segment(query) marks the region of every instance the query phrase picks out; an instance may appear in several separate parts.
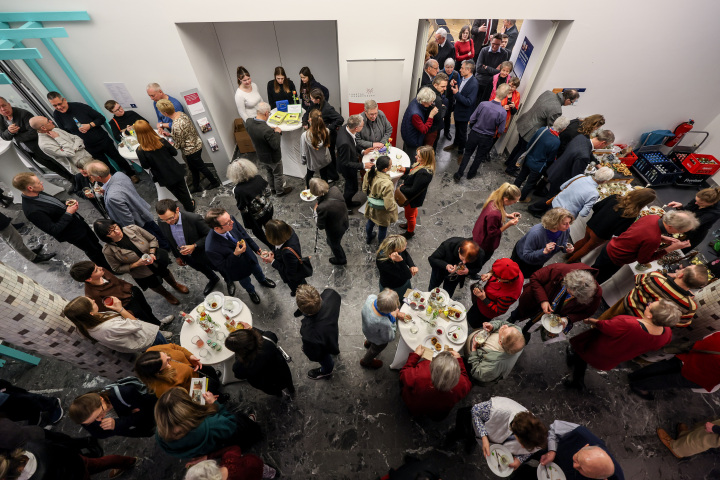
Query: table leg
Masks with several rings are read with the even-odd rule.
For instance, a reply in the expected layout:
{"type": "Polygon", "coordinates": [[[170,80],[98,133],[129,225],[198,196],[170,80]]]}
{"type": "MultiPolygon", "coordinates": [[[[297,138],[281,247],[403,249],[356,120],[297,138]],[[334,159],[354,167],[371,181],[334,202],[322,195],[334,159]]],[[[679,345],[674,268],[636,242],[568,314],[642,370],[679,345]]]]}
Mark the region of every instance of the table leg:
{"type": "Polygon", "coordinates": [[[409,356],[412,351],[410,347],[401,336],[398,341],[395,356],[391,365],[390,366],[391,369],[399,370],[406,364],[409,356]]]}

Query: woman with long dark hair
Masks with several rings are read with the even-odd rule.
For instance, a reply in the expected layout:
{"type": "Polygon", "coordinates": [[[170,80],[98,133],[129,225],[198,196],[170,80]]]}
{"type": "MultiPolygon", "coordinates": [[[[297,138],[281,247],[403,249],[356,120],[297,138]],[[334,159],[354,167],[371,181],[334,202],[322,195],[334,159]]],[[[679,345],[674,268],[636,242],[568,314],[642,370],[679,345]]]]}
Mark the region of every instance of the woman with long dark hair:
{"type": "Polygon", "coordinates": [[[274,69],[273,80],[268,81],[267,88],[267,94],[268,102],[272,108],[276,108],[276,102],[285,100],[292,104],[294,95],[297,95],[295,84],[288,78],[284,69],[281,65],[274,69]]]}
{"type": "Polygon", "coordinates": [[[326,127],[320,110],[313,110],[309,117],[309,129],[302,134],[301,139],[301,154],[303,163],[307,166],[307,172],[305,178],[306,188],[309,188],[309,182],[313,177],[315,172],[319,171],[320,177],[327,182],[328,178],[328,169],[331,163],[332,159],[329,149],[330,141],[330,131],[326,127]]]}
{"type": "Polygon", "coordinates": [[[322,90],[325,100],[329,100],[329,92],[327,88],[315,80],[315,79],[308,66],[303,66],[299,72],[300,80],[300,87],[299,94],[302,106],[305,110],[309,110],[313,104],[310,95],[311,91],[316,88],[322,90]]]}
{"type": "Polygon", "coordinates": [[[337,131],[342,125],[344,121],[343,117],[327,102],[327,98],[323,90],[319,88],[313,88],[310,93],[311,105],[306,111],[303,117],[303,124],[305,129],[309,129],[309,116],[315,110],[320,110],[323,121],[330,133],[329,146],[331,162],[327,170],[331,181],[335,181],[339,179],[336,164],[336,156],[335,147],[337,139],[337,131]]]}
{"type": "MultiPolygon", "coordinates": [[[[148,388],[149,392],[154,394],[159,398],[167,391],[174,387],[181,387],[187,391],[191,388],[192,378],[199,378],[201,374],[209,379],[208,391],[219,394],[220,386],[218,375],[214,368],[202,364],[201,360],[188,350],[176,344],[166,344],[151,347],[137,358],[134,369],[138,377],[148,388]]],[[[227,394],[222,395],[228,398],[227,394]]],[[[220,402],[224,401],[221,397],[220,402]]]]}
{"type": "Polygon", "coordinates": [[[387,228],[398,220],[398,206],[394,197],[394,185],[388,174],[392,164],[390,157],[384,155],[379,157],[368,173],[364,176],[362,188],[368,197],[368,203],[365,210],[365,216],[368,220],[366,224],[366,243],[370,244],[375,237],[374,226],[378,225],[378,240],[381,244],[387,234],[387,228]]]}
{"type": "Polygon", "coordinates": [[[233,366],[233,373],[237,379],[246,379],[251,386],[269,395],[282,396],[283,389],[294,396],[295,390],[292,379],[292,374],[283,356],[277,347],[278,337],[273,332],[260,330],[246,325],[244,329],[233,331],[225,341],[225,347],[235,353],[235,362],[233,366]]]}
{"type": "Polygon", "coordinates": [[[275,219],[271,219],[265,226],[265,230],[268,241],[273,245],[273,251],[270,252],[269,256],[262,259],[264,263],[270,263],[279,273],[282,279],[289,287],[291,291],[291,296],[295,296],[296,291],[298,286],[305,283],[306,274],[302,265],[302,253],[299,238],[290,225],[283,221],[275,219]]]}
{"type": "Polygon", "coordinates": [[[237,79],[238,87],[235,94],[235,100],[239,115],[244,122],[249,118],[255,118],[257,111],[257,107],[263,100],[260,94],[257,85],[252,81],[249,71],[242,66],[237,66],[237,79]]]}

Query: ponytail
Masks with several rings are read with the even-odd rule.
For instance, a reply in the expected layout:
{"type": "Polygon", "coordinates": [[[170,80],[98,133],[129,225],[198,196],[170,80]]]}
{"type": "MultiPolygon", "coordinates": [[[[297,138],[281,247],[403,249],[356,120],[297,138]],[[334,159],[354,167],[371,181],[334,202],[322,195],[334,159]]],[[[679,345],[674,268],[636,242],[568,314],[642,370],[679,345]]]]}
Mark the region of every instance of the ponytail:
{"type": "Polygon", "coordinates": [[[366,174],[368,179],[367,184],[367,193],[369,193],[373,182],[378,172],[387,169],[391,164],[391,159],[387,155],[383,155],[378,158],[375,164],[371,167],[370,171],[366,174]]]}

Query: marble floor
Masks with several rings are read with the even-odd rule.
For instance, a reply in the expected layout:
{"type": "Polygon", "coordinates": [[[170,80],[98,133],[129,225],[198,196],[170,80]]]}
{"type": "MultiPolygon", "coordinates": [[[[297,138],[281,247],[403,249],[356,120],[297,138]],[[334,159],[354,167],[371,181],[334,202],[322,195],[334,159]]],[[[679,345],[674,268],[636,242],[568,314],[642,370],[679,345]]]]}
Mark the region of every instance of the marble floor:
{"type": "MultiPolygon", "coordinates": [[[[335,288],[343,298],[340,323],[340,353],[334,375],[328,380],[314,381],[307,378],[306,371],[315,367],[300,350],[299,320],[293,317],[294,300],[271,268],[266,272],[280,284],[275,290],[257,289],[263,301],[256,307],[238,287],[238,296],[248,303],[256,326],[276,332],[282,346],[293,358],[291,365],[298,394],[292,402],[264,395],[241,382],[226,387],[233,398],[232,406],[250,406],[256,410],[266,438],[251,450],[281,469],[284,479],[373,479],[400,465],[406,455],[432,459],[444,480],[493,478],[478,448],[469,456],[458,446],[446,449],[443,438],[454,423],[454,412],[442,422],[411,419],[401,399],[397,372],[385,367],[377,371],[364,370],[358,363],[364,351],[359,310],[368,294],[377,292],[377,275],[373,257],[378,244],[365,245],[363,216],[351,215],[350,230],[343,241],[350,261],[346,267],[335,267],[328,263],[330,252],[322,237],[313,253],[315,234],[310,203],[300,201],[301,179],[289,178],[288,183],[296,188],[290,196],[275,200],[275,216],[290,223],[300,237],[304,254],[312,255],[316,273],[309,281],[319,289],[335,288]]],[[[557,418],[583,424],[604,440],[622,464],[627,479],[720,479],[720,462],[714,451],[678,461],[659,441],[654,430],[662,426],[674,434],[675,422],[693,423],[718,418],[720,407],[718,396],[681,392],[662,393],[653,401],[645,401],[628,393],[626,374],[637,365],[627,365],[606,374],[591,370],[586,377],[590,392],[585,394],[565,391],[561,381],[569,374],[564,357],[565,344],[544,345],[534,337],[509,378],[487,389],[476,386],[460,406],[471,405],[497,395],[513,397],[549,424],[557,418]]],[[[500,158],[483,165],[476,179],[455,184],[451,178],[457,167],[455,154],[443,152],[444,138],[439,144],[438,168],[424,206],[419,211],[419,227],[408,248],[420,270],[412,284],[426,289],[430,273],[427,258],[443,239],[453,236],[469,236],[487,194],[509,179],[502,171],[500,158]]],[[[106,381],[48,358],[36,367],[10,362],[0,371],[0,375],[28,389],[60,397],[65,407],[79,394],[101,387],[106,381]]],[[[48,251],[58,252],[57,259],[42,265],[28,264],[4,244],[0,244],[0,261],[30,275],[47,288],[69,299],[82,293],[82,286],[67,279],[68,266],[84,257],[71,246],[59,245],[35,228],[25,227],[22,232],[28,244],[46,243],[48,251]]],[[[115,439],[102,441],[106,452],[139,456],[142,461],[125,479],[182,479],[184,463],[164,454],[152,439],[115,439]]],[[[182,306],[173,308],[152,292],[145,294],[159,316],[188,309],[200,302],[205,278],[175,265],[175,274],[192,292],[181,297],[182,306]]],[[[203,194],[198,200],[200,214],[212,206],[222,206],[236,213],[230,185],[203,194]]],[[[515,243],[537,220],[524,213],[519,225],[506,231],[495,258],[509,256],[515,243]]],[[[72,435],[82,435],[81,429],[66,417],[54,428],[72,435]]],[[[137,189],[152,204],[154,191],[145,175],[137,189]]],[[[89,204],[81,201],[81,211],[90,222],[97,217],[89,204]]],[[[393,343],[379,356],[388,366],[396,348],[393,343]]],[[[468,288],[458,291],[454,298],[469,305],[468,288]]],[[[694,192],[682,190],[675,199],[687,202],[694,192]]],[[[177,319],[169,329],[179,333],[180,323],[177,319]]],[[[510,209],[526,213],[524,205],[516,205],[510,209]]],[[[18,206],[9,209],[23,219],[18,206]]],[[[401,233],[396,225],[389,233],[401,233]]]]}

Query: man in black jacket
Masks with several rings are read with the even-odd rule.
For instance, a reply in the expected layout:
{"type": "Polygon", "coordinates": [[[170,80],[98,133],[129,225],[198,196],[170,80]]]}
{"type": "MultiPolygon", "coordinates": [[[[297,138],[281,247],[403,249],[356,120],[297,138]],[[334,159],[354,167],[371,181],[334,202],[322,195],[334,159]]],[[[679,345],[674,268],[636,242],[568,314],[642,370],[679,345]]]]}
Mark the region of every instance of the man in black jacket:
{"type": "MultiPolygon", "coordinates": [[[[220,279],[212,269],[210,262],[205,253],[205,241],[210,230],[209,226],[205,222],[202,216],[187,212],[181,212],[176,202],[170,199],[159,200],[155,207],[158,215],[160,229],[168,242],[179,266],[189,266],[201,273],[209,280],[204,289],[203,294],[207,296],[213,289],[220,279]]],[[[228,282],[228,295],[234,295],[235,287],[234,282],[228,282]]]]}
{"type": "Polygon", "coordinates": [[[54,159],[50,157],[41,150],[38,145],[38,132],[30,126],[29,122],[34,115],[26,110],[13,107],[2,97],[0,97],[0,137],[5,140],[9,141],[13,141],[35,161],[45,167],[74,184],[74,178],[73,174],[54,159]]]}
{"type": "Polygon", "coordinates": [[[122,139],[122,132],[126,131],[127,127],[132,126],[137,120],[147,120],[136,112],[132,110],[126,112],[124,109],[119,103],[114,100],[107,100],[104,105],[105,109],[109,111],[113,116],[109,123],[111,127],[112,134],[116,141],[120,142],[122,139]]]}
{"type": "Polygon", "coordinates": [[[475,76],[479,83],[480,89],[476,101],[476,105],[483,101],[488,101],[492,92],[493,77],[500,72],[499,65],[503,62],[509,59],[509,53],[501,48],[502,38],[501,34],[497,34],[492,37],[491,44],[481,49],[476,65],[475,76]]]}
{"type": "Polygon", "coordinates": [[[308,378],[315,380],[332,376],[334,365],[333,355],[339,355],[339,330],[338,325],[341,303],[341,297],[335,290],[325,289],[320,295],[314,286],[305,284],[298,286],[296,294],[296,302],[299,310],[304,316],[301,322],[301,327],[300,331],[303,351],[309,360],[319,362],[320,368],[311,369],[307,374],[308,378]]]}
{"type": "Polygon", "coordinates": [[[347,264],[346,255],[341,243],[343,237],[349,227],[348,211],[342,195],[336,186],[329,187],[328,183],[321,179],[317,178],[310,179],[309,187],[312,194],[318,197],[316,209],[316,213],[317,217],[316,221],[318,230],[325,230],[327,243],[330,247],[333,255],[328,261],[334,265],[343,265],[347,264]]]}
{"type": "Polygon", "coordinates": [[[68,242],[85,252],[89,259],[104,268],[112,270],[102,252],[102,248],[97,237],[81,216],[77,212],[79,206],[77,201],[73,200],[74,204],[68,205],[48,194],[43,192],[44,188],[43,183],[33,172],[22,172],[13,178],[13,187],[22,192],[22,208],[26,218],[41,230],[61,242],[68,242]]]}
{"type": "Polygon", "coordinates": [[[449,77],[443,72],[439,72],[433,79],[430,86],[429,86],[436,96],[434,105],[438,110],[438,112],[434,118],[433,123],[425,137],[424,144],[432,146],[435,150],[440,133],[440,132],[444,126],[444,118],[447,110],[445,93],[448,85],[449,77]]]}
{"type": "Polygon", "coordinates": [[[426,61],[424,65],[424,69],[421,78],[421,84],[418,91],[424,87],[432,84],[433,79],[439,72],[439,65],[436,59],[431,58],[426,61]]]}
{"type": "Polygon", "coordinates": [[[338,162],[341,168],[341,172],[345,178],[345,184],[343,196],[348,209],[348,213],[352,213],[351,209],[358,206],[362,203],[352,200],[354,196],[358,191],[358,172],[372,167],[372,163],[361,163],[360,158],[360,153],[365,154],[371,151],[372,147],[363,151],[357,144],[355,135],[363,129],[364,123],[361,115],[353,115],[348,118],[348,123],[339,129],[336,147],[338,162]]]}
{"type": "Polygon", "coordinates": [[[435,33],[435,39],[438,45],[438,53],[432,58],[437,60],[438,64],[444,66],[444,63],[447,58],[455,58],[455,54],[454,43],[448,39],[448,31],[444,28],[439,28],[435,33]]]}
{"type": "Polygon", "coordinates": [[[503,27],[499,31],[499,33],[502,33],[508,36],[508,42],[506,47],[504,47],[511,55],[514,45],[515,45],[519,35],[519,32],[516,26],[516,19],[503,19],[503,27]]]}
{"type": "Polygon", "coordinates": [[[474,19],[471,29],[471,33],[474,44],[475,54],[473,59],[477,64],[477,58],[481,49],[485,46],[489,44],[492,38],[497,32],[497,27],[498,23],[497,19],[474,19]]]}
{"type": "Polygon", "coordinates": [[[266,170],[267,180],[271,187],[271,192],[279,197],[284,196],[292,191],[293,187],[284,187],[283,167],[281,149],[281,131],[279,127],[270,127],[267,123],[271,110],[270,105],[265,102],[258,103],[256,118],[249,118],[245,123],[246,129],[251,139],[257,153],[259,164],[262,168],[266,170]]]}

